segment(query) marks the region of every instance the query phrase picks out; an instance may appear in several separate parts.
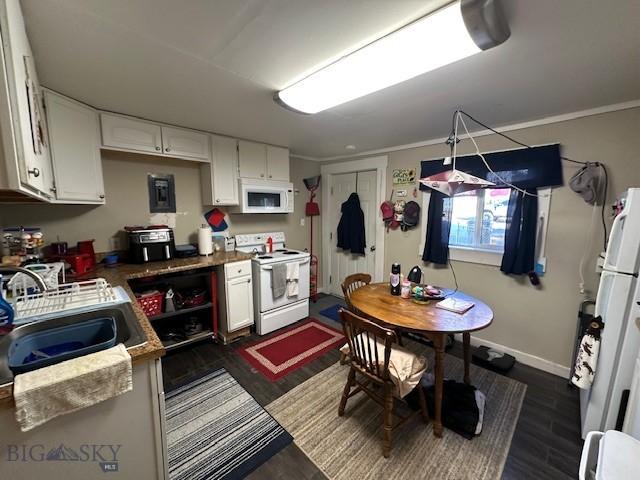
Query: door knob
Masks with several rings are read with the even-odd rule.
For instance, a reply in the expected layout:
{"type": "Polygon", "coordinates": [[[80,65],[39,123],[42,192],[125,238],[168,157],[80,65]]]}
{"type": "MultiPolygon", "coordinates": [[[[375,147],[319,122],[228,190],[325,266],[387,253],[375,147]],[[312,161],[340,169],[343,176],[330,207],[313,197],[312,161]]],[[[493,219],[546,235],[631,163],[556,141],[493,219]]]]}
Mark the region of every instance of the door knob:
{"type": "Polygon", "coordinates": [[[32,175],[37,178],[38,177],[40,176],[40,170],[36,167],[35,167],[32,169],[27,170],[28,174],[31,175],[32,175]]]}

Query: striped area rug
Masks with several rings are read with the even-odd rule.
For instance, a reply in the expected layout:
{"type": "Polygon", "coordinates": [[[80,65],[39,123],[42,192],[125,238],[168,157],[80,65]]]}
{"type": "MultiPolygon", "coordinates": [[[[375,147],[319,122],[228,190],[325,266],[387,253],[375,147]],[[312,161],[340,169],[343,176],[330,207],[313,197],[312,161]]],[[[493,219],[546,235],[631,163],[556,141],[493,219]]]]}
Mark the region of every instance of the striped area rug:
{"type": "MultiPolygon", "coordinates": [[[[394,433],[393,444],[390,458],[385,459],[382,454],[382,408],[360,392],[349,400],[344,417],[338,417],[338,404],[347,378],[348,366],[335,364],[286,393],[265,408],[295,437],[295,443],[323,472],[331,480],[414,480],[422,479],[455,480],[497,480],[501,477],[527,386],[511,379],[472,365],[471,382],[486,394],[486,403],[482,433],[470,441],[445,428],[443,438],[433,437],[431,424],[425,425],[418,417],[394,433]]],[[[463,372],[462,360],[446,354],[445,373],[446,378],[461,379],[463,372]]],[[[433,358],[431,351],[425,351],[431,362],[433,358]]]]}
{"type": "Polygon", "coordinates": [[[166,409],[169,474],[170,480],[231,479],[239,479],[245,476],[289,444],[294,438],[276,421],[223,368],[207,374],[167,393],[165,397],[166,409]]]}

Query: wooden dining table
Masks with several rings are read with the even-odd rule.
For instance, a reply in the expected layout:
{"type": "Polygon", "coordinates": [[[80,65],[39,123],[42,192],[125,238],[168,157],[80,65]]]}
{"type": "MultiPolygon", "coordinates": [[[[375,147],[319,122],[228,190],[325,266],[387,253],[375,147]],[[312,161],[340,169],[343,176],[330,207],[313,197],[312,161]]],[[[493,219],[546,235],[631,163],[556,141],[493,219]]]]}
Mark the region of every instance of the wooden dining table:
{"type": "Polygon", "coordinates": [[[457,299],[473,302],[474,306],[465,313],[461,314],[435,307],[438,300],[433,300],[426,303],[417,303],[413,300],[391,295],[388,283],[374,283],[356,289],[350,296],[351,304],[370,319],[404,331],[413,332],[424,336],[432,342],[435,350],[434,374],[435,378],[435,409],[433,423],[434,436],[441,437],[443,430],[441,418],[444,374],[444,349],[447,335],[461,333],[463,337],[464,382],[470,385],[470,333],[487,327],[492,323],[493,315],[491,308],[481,301],[459,291],[455,292],[444,290],[444,294],[457,299]]]}

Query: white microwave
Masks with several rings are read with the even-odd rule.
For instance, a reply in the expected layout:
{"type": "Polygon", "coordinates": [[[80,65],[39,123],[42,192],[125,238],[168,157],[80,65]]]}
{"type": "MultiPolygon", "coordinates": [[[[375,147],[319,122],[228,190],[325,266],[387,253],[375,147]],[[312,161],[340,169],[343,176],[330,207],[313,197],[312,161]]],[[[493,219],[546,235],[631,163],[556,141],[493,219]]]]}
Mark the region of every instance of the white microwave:
{"type": "Polygon", "coordinates": [[[240,213],[293,213],[294,209],[294,193],[293,184],[289,182],[260,180],[255,179],[241,178],[239,181],[239,205],[230,209],[231,212],[240,213]]]}

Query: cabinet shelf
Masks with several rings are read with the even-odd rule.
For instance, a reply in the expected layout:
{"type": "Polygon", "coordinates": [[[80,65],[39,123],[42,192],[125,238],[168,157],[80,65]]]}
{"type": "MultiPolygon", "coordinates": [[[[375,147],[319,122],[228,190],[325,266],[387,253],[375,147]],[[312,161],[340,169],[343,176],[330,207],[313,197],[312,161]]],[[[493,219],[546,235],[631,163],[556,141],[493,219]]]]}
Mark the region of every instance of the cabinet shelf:
{"type": "Polygon", "coordinates": [[[163,344],[166,351],[170,351],[181,347],[189,344],[213,338],[213,332],[210,330],[206,330],[190,337],[184,340],[178,341],[164,341],[163,344]]]}
{"type": "Polygon", "coordinates": [[[168,318],[180,316],[196,312],[202,310],[210,308],[213,306],[213,302],[206,302],[206,303],[192,307],[180,309],[172,312],[165,312],[148,318],[150,321],[154,321],[168,318]]]}

